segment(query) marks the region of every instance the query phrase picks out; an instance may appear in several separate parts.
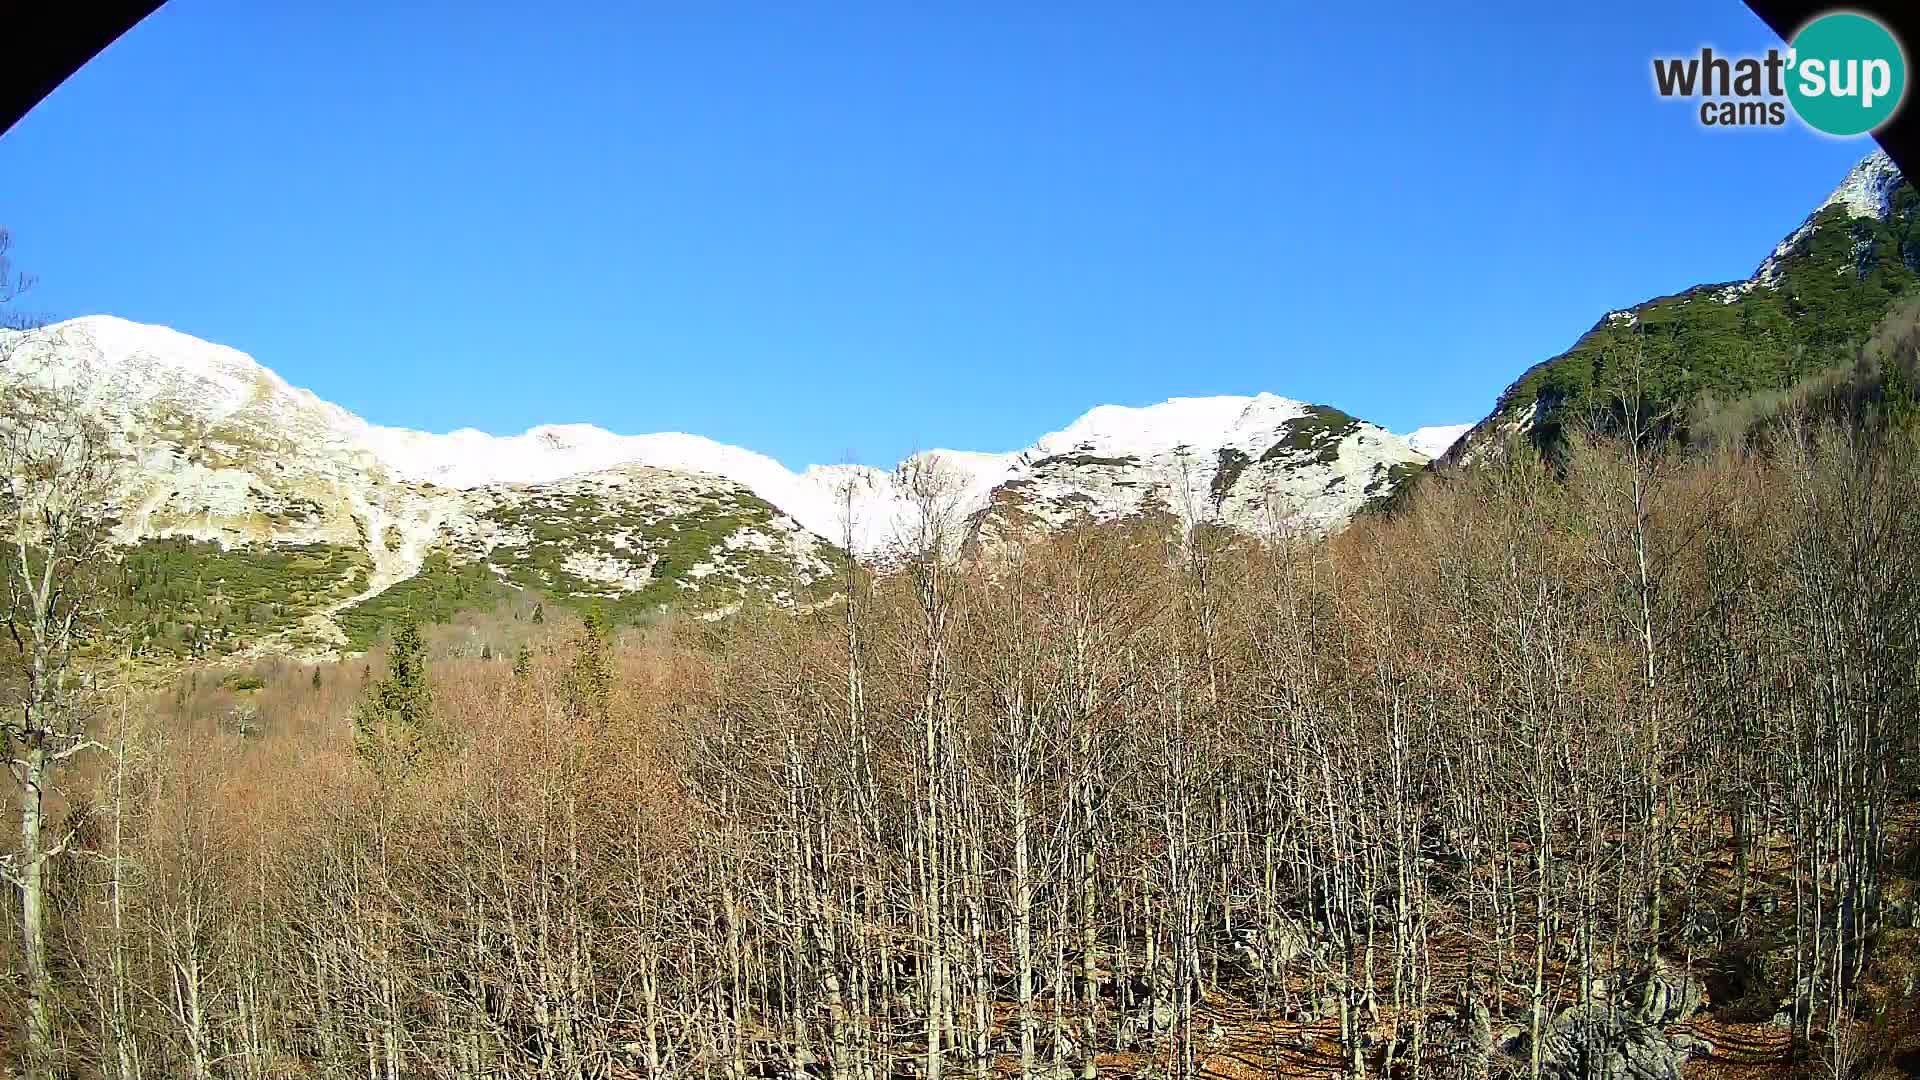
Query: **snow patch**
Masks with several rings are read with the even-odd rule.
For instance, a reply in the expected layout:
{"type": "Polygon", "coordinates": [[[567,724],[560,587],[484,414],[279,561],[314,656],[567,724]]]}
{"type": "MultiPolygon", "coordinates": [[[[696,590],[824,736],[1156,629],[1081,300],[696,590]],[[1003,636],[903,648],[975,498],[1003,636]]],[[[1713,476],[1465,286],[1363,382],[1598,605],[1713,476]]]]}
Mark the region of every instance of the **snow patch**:
{"type": "Polygon", "coordinates": [[[1412,449],[1430,458],[1439,458],[1461,437],[1472,428],[1473,424],[1454,424],[1426,426],[1416,429],[1403,437],[1412,449]]]}

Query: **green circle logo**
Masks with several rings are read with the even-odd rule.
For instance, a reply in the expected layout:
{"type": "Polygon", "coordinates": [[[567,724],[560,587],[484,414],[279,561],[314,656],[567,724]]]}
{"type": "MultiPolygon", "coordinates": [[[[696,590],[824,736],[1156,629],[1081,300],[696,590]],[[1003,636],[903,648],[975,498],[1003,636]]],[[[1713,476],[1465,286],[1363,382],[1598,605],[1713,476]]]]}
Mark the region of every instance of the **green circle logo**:
{"type": "Polygon", "coordinates": [[[1871,132],[1896,112],[1905,91],[1906,63],[1900,44],[1884,26],[1870,17],[1847,11],[1823,15],[1804,26],[1790,44],[1788,97],[1800,118],[1818,131],[1837,136],[1851,136],[1871,132]]]}

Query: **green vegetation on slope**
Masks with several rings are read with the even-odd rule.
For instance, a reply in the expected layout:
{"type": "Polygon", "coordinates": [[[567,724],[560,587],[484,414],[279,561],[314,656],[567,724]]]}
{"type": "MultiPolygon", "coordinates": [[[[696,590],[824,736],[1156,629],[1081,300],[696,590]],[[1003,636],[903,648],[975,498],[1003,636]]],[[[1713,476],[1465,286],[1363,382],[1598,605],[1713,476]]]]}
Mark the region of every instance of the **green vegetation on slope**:
{"type": "Polygon", "coordinates": [[[1388,509],[1394,505],[1397,494],[1409,486],[1425,467],[1418,463],[1402,461],[1390,464],[1382,463],[1376,467],[1374,476],[1363,491],[1368,498],[1362,507],[1362,512],[1370,512],[1388,509]]]}
{"type": "MultiPolygon", "coordinates": [[[[791,567],[786,557],[742,547],[728,550],[726,539],[744,528],[770,532],[776,508],[746,491],[699,495],[693,508],[673,510],[659,504],[619,506],[581,494],[544,494],[520,504],[497,506],[485,516],[495,524],[527,535],[526,543],[496,547],[487,556],[511,584],[544,594],[580,611],[597,602],[615,622],[635,622],[667,605],[686,604],[705,610],[791,583],[791,567]],[[582,576],[577,569],[581,558],[598,558],[646,572],[645,583],[630,592],[611,582],[582,576]],[[711,571],[695,574],[704,563],[711,571]]],[[[841,553],[822,551],[830,561],[839,561],[841,553]]]]}
{"type": "MultiPolygon", "coordinates": [[[[446,623],[463,611],[491,606],[514,588],[583,613],[597,607],[615,624],[639,623],[670,606],[705,611],[795,585],[791,564],[785,555],[726,545],[726,539],[744,528],[770,532],[776,509],[742,490],[700,496],[692,509],[676,509],[658,501],[623,505],[582,493],[547,492],[518,503],[495,506],[484,517],[522,541],[504,543],[465,563],[443,549],[430,553],[418,573],[341,614],[336,619],[355,650],[368,649],[388,627],[410,617],[424,624],[446,623]],[[640,586],[582,575],[582,562],[601,563],[610,571],[629,567],[640,586]]],[[[823,549],[822,556],[837,564],[845,557],[839,551],[823,549]]]]}
{"type": "Polygon", "coordinates": [[[1137,464],[1138,459],[1135,455],[1101,456],[1086,452],[1052,455],[1033,462],[1032,468],[1037,469],[1059,466],[1072,468],[1083,467],[1098,467],[1121,468],[1137,464]]]}
{"type": "Polygon", "coordinates": [[[133,628],[136,652],[164,656],[199,656],[224,653],[261,638],[293,628],[301,618],[367,587],[370,561],[358,548],[320,543],[223,547],[216,544],[175,537],[146,540],[126,551],[121,566],[122,621],[133,628]]]}
{"type": "MultiPolygon", "coordinates": [[[[1758,445],[1776,437],[1782,421],[1831,422],[1868,431],[1914,424],[1920,405],[1920,287],[1908,291],[1849,354],[1850,358],[1805,376],[1782,388],[1766,388],[1730,398],[1704,391],[1688,411],[1682,436],[1693,446],[1758,445]]],[[[1386,479],[1391,488],[1376,494],[1380,479],[1369,485],[1366,510],[1393,513],[1410,507],[1414,489],[1430,474],[1422,468],[1386,479]]]]}
{"type": "Polygon", "coordinates": [[[1915,289],[1889,312],[1850,361],[1802,379],[1784,391],[1764,390],[1730,401],[1708,398],[1690,420],[1689,437],[1708,444],[1748,443],[1769,438],[1783,418],[1814,422],[1830,420],[1870,429],[1891,421],[1895,425],[1910,421],[1916,409],[1916,388],[1920,386],[1920,289],[1915,289]]]}
{"type": "Polygon", "coordinates": [[[1844,207],[1830,206],[1814,218],[1814,227],[1784,260],[1777,287],[1754,286],[1727,303],[1719,298],[1724,286],[1704,286],[1632,308],[1635,319],[1605,319],[1565,353],[1530,369],[1502,395],[1496,412],[1513,413],[1537,402],[1541,407],[1534,438],[1546,450],[1561,444],[1564,425],[1575,416],[1607,416],[1620,392],[1632,385],[1636,362],[1642,398],[1650,412],[1677,414],[1682,435],[1686,434],[1686,412],[1706,397],[1733,400],[1768,391],[1785,391],[1811,376],[1847,363],[1896,301],[1920,282],[1920,195],[1907,183],[1894,194],[1888,220],[1850,219],[1844,207]]]}
{"type": "Polygon", "coordinates": [[[1236,448],[1223,447],[1218,451],[1216,472],[1210,486],[1210,492],[1215,504],[1225,498],[1244,471],[1253,462],[1250,456],[1236,448]]]}
{"type": "Polygon", "coordinates": [[[1324,464],[1330,464],[1337,460],[1341,442],[1358,429],[1360,421],[1341,410],[1327,405],[1308,405],[1305,414],[1286,423],[1287,434],[1261,455],[1262,462],[1285,456],[1312,455],[1313,459],[1324,464]]]}
{"type": "Polygon", "coordinates": [[[505,588],[486,564],[477,562],[455,567],[444,550],[428,553],[419,572],[339,614],[335,619],[354,650],[367,650],[387,629],[410,618],[424,624],[447,622],[461,611],[489,606],[503,595],[505,588]]]}

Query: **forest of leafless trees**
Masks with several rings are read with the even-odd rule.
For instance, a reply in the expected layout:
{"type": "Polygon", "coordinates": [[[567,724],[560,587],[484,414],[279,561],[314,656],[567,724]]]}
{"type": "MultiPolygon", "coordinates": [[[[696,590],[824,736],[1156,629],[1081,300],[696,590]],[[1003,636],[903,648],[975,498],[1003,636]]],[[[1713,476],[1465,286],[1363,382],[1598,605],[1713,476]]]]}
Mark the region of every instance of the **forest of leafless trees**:
{"type": "MultiPolygon", "coordinates": [[[[605,633],[548,619],[522,661],[438,655],[426,669],[406,755],[373,754],[352,718],[384,667],[273,665],[257,727],[219,724],[197,680],[153,698],[100,679],[92,716],[97,748],[62,784],[49,866],[50,1046],[35,1074],[135,1078],[849,1077],[1366,1076],[1657,1080],[1704,1056],[1837,1080],[1888,1067],[1916,1010],[1916,659],[1920,659],[1920,447],[1910,435],[1790,426],[1755,449],[1659,455],[1628,439],[1580,444],[1554,469],[1524,456],[1423,486],[1410,507],[1321,541],[1288,536],[1282,514],[1259,541],[1205,530],[1092,528],[971,563],[952,562],[934,531],[896,574],[851,579],[845,601],[820,609],[605,633]]],[[[23,1025],[17,946],[8,946],[1,1019],[23,1025]]]]}

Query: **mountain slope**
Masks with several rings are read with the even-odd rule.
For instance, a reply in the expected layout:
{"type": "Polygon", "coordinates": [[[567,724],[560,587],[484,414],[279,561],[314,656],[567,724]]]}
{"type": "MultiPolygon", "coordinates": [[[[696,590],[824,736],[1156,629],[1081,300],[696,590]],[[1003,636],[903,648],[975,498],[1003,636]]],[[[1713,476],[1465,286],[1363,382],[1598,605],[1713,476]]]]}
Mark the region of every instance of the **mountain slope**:
{"type": "MultiPolygon", "coordinates": [[[[479,605],[509,589],[532,589],[576,606],[597,601],[629,616],[670,602],[720,612],[752,596],[786,604],[832,581],[845,556],[736,481],[702,471],[589,461],[570,474],[544,483],[519,483],[514,475],[461,489],[423,480],[419,464],[390,449],[409,435],[373,425],[286,382],[245,355],[170,330],[93,316],[0,342],[8,361],[0,377],[70,387],[107,420],[131,460],[117,510],[120,538],[129,545],[130,608],[144,624],[148,648],[178,653],[224,652],[248,646],[322,650],[364,647],[394,607],[396,585],[415,600],[479,605]]],[[[541,461],[516,463],[537,476],[541,461]]]]}
{"type": "Polygon", "coordinates": [[[621,436],[590,425],[549,425],[504,438],[469,429],[440,435],[375,425],[288,382],[244,354],[170,330],[97,315],[0,340],[5,378],[71,386],[118,431],[134,466],[117,512],[150,642],[177,651],[228,650],[253,639],[316,649],[364,646],[384,618],[406,607],[443,612],[518,588],[577,604],[597,602],[628,618],[671,604],[721,612],[752,596],[787,605],[829,588],[849,549],[880,562],[921,541],[929,507],[939,506],[952,550],[980,550],[1072,524],[1158,516],[1260,531],[1280,524],[1317,533],[1336,528],[1428,461],[1408,440],[1331,408],[1268,395],[1177,399],[1141,408],[1103,406],[1015,453],[929,450],[890,470],[856,465],[816,466],[795,474],[770,457],[686,433],[621,436]]]}
{"type": "Polygon", "coordinates": [[[1883,151],[1865,157],[1801,225],[1778,244],[1748,280],[1699,286],[1606,314],[1566,352],[1530,368],[1501,395],[1493,411],[1446,451],[1447,462],[1473,463],[1498,454],[1511,438],[1524,438],[1549,451],[1559,444],[1565,425],[1579,416],[1603,416],[1635,382],[1652,413],[1673,412],[1681,434],[1710,400],[1732,400],[1765,390],[1782,390],[1811,375],[1847,361],[1897,299],[1920,285],[1920,196],[1883,151]]]}
{"type": "Polygon", "coordinates": [[[1331,407],[1262,394],[1252,397],[1181,398],[1139,409],[1103,405],[1010,458],[1001,479],[970,513],[968,543],[990,545],[1084,520],[1100,522],[1159,515],[1259,532],[1283,526],[1317,533],[1337,528],[1373,499],[1382,496],[1428,460],[1402,438],[1331,407]]]}

